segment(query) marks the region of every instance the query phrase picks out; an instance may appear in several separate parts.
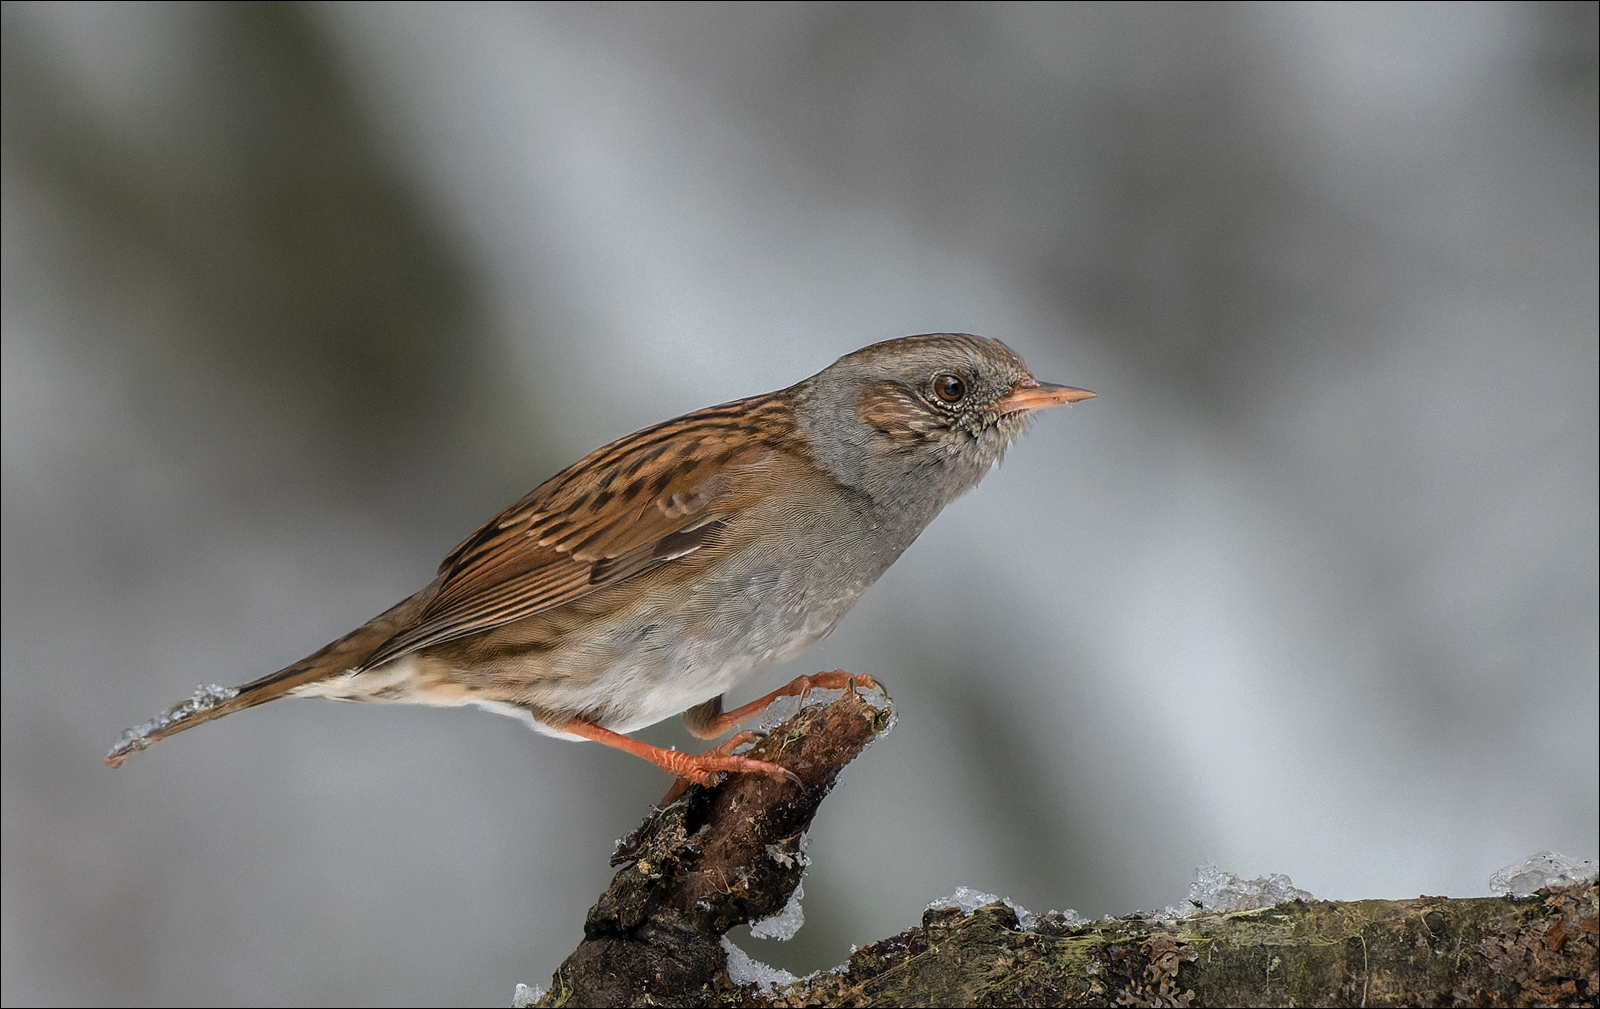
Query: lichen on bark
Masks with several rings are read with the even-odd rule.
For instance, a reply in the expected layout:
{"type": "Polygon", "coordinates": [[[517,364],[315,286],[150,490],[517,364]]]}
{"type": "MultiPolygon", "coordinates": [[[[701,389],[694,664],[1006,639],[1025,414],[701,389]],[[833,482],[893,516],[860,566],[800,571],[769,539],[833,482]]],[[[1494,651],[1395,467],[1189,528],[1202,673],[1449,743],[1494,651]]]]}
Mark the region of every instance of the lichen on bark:
{"type": "Polygon", "coordinates": [[[1013,909],[997,901],[964,918],[958,909],[927,911],[921,926],[856,951],[840,973],[821,973],[764,997],[750,989],[722,999],[724,1004],[751,1006],[1593,1006],[1600,989],[1597,967],[1597,889],[1593,883],[1543,891],[1524,899],[1423,897],[1407,901],[1295,902],[1264,909],[1159,922],[1127,917],[1063,928],[1020,929],[1013,909]]]}

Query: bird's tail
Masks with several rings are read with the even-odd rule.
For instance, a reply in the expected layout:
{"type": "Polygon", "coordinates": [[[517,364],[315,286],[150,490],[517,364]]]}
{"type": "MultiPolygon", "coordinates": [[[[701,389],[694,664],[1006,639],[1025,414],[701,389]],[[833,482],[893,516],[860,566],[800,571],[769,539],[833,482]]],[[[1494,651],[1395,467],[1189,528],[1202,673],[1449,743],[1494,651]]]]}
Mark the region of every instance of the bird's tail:
{"type": "Polygon", "coordinates": [[[310,682],[356,669],[411,618],[421,607],[420,593],[309,656],[280,670],[236,688],[208,685],[199,686],[191,697],[173,706],[142,725],[126,730],[104,760],[113,769],[157,741],[213,719],[281,697],[310,682]]]}

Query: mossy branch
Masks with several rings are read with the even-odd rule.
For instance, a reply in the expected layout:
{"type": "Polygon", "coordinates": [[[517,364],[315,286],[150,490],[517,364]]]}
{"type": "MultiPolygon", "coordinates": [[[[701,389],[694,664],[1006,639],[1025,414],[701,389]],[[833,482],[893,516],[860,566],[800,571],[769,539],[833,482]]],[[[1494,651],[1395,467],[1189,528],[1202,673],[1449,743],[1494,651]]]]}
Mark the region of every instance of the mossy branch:
{"type": "Polygon", "coordinates": [[[922,925],[854,953],[842,974],[824,973],[763,997],[749,989],[731,994],[722,1004],[761,1006],[1594,1006],[1597,992],[1596,886],[1592,883],[1544,891],[1526,899],[1424,897],[1407,901],[1294,902],[1267,909],[1162,922],[1120,918],[1062,930],[1021,931],[1011,907],[996,902],[966,917],[957,909],[927,912],[922,925]]]}
{"type": "Polygon", "coordinates": [[[840,770],[891,723],[890,711],[852,692],[825,707],[804,709],[757,745],[750,755],[788,767],[802,784],[739,775],[715,790],[696,787],[646,821],[612,856],[622,867],[585,921],[585,940],[557,971],[539,1006],[1593,1006],[1600,991],[1596,885],[1591,882],[1515,899],[1423,897],[1407,901],[1292,902],[1265,909],[1161,921],[1128,918],[1073,925],[1046,919],[1024,930],[1010,906],[996,902],[966,916],[957,908],[926,912],[921,925],[857,951],[842,968],[768,991],[731,981],[721,937],[733,926],[770,917],[786,905],[805,867],[799,841],[840,770]]]}

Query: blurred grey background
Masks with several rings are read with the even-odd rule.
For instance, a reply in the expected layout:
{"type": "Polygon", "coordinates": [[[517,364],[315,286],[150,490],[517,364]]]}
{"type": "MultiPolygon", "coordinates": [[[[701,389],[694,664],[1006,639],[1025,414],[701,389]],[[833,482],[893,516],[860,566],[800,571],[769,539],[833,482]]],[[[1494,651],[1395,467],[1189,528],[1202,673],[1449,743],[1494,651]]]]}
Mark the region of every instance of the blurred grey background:
{"type": "MultiPolygon", "coordinates": [[[[605,857],[669,783],[642,761],[475,711],[282,702],[182,736],[113,773],[99,761],[118,733],[207,682],[239,683],[290,662],[425,584],[440,556],[485,518],[591,448],[668,415],[793,383],[862,344],[907,333],[961,329],[1005,339],[1045,378],[1094,388],[1098,401],[1043,416],[1001,469],[939,519],[828,642],[732,699],[745,700],[803,671],[847,667],[888,683],[902,721],[849,772],[813,831],[803,930],[787,945],[736,937],[754,957],[804,973],[915,922],[925,903],[964,884],[1045,908],[1105,914],[1173,904],[1200,862],[1248,875],[1280,871],[1323,898],[1483,894],[1491,871],[1542,848],[1597,854],[1596,5],[286,5],[5,3],[3,10],[3,1000],[8,1004],[505,1004],[516,981],[547,983],[611,872],[605,857]]],[[[675,722],[644,734],[660,744],[691,745],[675,722]]]]}

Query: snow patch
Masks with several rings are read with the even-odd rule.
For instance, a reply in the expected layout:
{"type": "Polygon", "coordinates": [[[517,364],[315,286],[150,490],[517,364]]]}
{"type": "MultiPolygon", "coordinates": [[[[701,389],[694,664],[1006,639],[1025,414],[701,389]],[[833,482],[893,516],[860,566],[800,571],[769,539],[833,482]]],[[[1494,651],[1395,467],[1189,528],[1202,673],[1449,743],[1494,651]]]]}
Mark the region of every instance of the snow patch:
{"type": "MultiPolygon", "coordinates": [[[[751,924],[751,935],[756,938],[786,941],[792,938],[804,924],[804,913],[800,902],[804,895],[803,882],[798,882],[785,907],[776,914],[751,924]]],[[[808,833],[800,836],[795,853],[790,853],[780,844],[766,844],[765,851],[767,857],[786,869],[798,867],[804,870],[810,863],[808,851],[810,841],[808,833]]]]}
{"type": "MultiPolygon", "coordinates": [[[[1259,909],[1290,901],[1315,899],[1311,893],[1294,887],[1291,879],[1281,873],[1250,880],[1220,870],[1213,863],[1196,868],[1195,879],[1184,902],[1158,912],[1138,911],[1134,916],[1156,920],[1182,919],[1200,913],[1221,913],[1259,909]]],[[[1010,899],[962,886],[949,896],[930,902],[926,909],[958,908],[968,917],[981,907],[1000,901],[1015,911],[1020,929],[1027,931],[1066,931],[1091,921],[1072,909],[1035,914],[1010,899]]]]}
{"type": "Polygon", "coordinates": [[[737,986],[754,985],[762,995],[772,995],[776,987],[793,984],[800,979],[788,972],[753,959],[724,935],[720,940],[727,956],[727,970],[730,980],[737,986]]]}
{"type": "Polygon", "coordinates": [[[996,895],[961,886],[951,895],[931,901],[927,906],[927,910],[938,910],[953,907],[959,908],[965,916],[970,916],[979,908],[1000,900],[996,895]]]}
{"type": "Polygon", "coordinates": [[[932,901],[927,906],[927,910],[937,910],[954,907],[960,909],[964,916],[970,916],[979,908],[999,901],[1011,908],[1016,915],[1020,929],[1027,931],[1035,930],[1042,921],[1061,928],[1070,928],[1085,920],[1074,910],[1058,911],[1052,910],[1041,916],[1030,911],[1010,899],[962,886],[949,896],[932,901]]]}
{"type": "Polygon", "coordinates": [[[1197,868],[1185,902],[1161,911],[1156,917],[1164,919],[1178,919],[1201,913],[1223,913],[1254,910],[1296,900],[1308,901],[1315,899],[1310,892],[1296,888],[1289,877],[1283,874],[1273,874],[1249,880],[1219,869],[1215,864],[1208,863],[1197,868]]]}
{"type": "Polygon", "coordinates": [[[792,938],[804,924],[804,913],[800,902],[804,895],[803,883],[799,883],[784,908],[775,915],[752,923],[750,927],[750,934],[756,938],[786,941],[792,938]]]}
{"type": "Polygon", "coordinates": [[[1489,882],[1490,889],[1497,894],[1515,897],[1525,897],[1540,889],[1573,884],[1595,879],[1600,870],[1600,864],[1596,860],[1573,858],[1549,850],[1534,854],[1520,863],[1503,868],[1492,875],[1489,882]]]}
{"type": "Polygon", "coordinates": [[[1040,916],[1034,927],[1036,929],[1041,925],[1047,926],[1055,931],[1068,931],[1089,921],[1073,909],[1069,908],[1063,911],[1051,910],[1040,916]]]}

